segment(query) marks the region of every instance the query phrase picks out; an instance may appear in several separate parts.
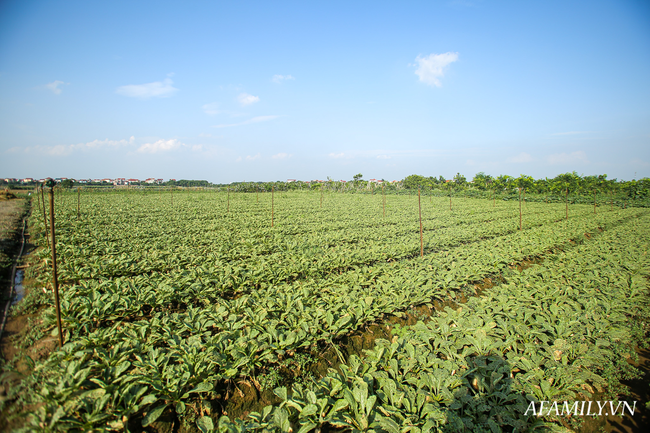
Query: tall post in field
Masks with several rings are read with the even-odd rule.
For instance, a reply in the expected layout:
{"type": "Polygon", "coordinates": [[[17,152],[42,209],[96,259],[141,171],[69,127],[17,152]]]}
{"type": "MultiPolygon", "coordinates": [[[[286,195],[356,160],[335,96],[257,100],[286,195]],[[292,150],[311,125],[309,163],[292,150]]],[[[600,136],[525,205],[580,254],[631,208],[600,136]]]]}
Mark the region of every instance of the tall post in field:
{"type": "Polygon", "coordinates": [[[566,220],[568,220],[568,186],[566,189],[565,195],[566,213],[566,220]]]}
{"type": "Polygon", "coordinates": [[[272,206],[271,223],[271,227],[275,226],[274,225],[274,186],[272,186],[272,206]]]}
{"type": "Polygon", "coordinates": [[[421,214],[421,206],[420,189],[418,189],[418,195],[419,213],[420,233],[421,253],[421,257],[423,257],[423,230],[421,214]]]}
{"type": "Polygon", "coordinates": [[[49,234],[48,229],[47,231],[48,221],[45,210],[44,191],[44,186],[41,186],[41,197],[43,201],[43,214],[46,236],[48,248],[50,247],[49,234]]]}
{"type": "Polygon", "coordinates": [[[80,210],[80,189],[78,186],[77,191],[77,220],[79,220],[80,210]]]}
{"type": "Polygon", "coordinates": [[[519,206],[520,222],[519,229],[521,232],[522,228],[522,203],[521,198],[522,200],[521,190],[521,186],[519,189],[518,187],[519,193],[519,206]]]}
{"type": "Polygon", "coordinates": [[[61,321],[59,296],[57,274],[56,248],[55,235],[55,226],[54,203],[54,196],[53,183],[50,187],[50,229],[52,241],[51,246],[53,281],[53,287],[55,299],[59,340],[59,347],[63,347],[63,341],[61,321]]]}

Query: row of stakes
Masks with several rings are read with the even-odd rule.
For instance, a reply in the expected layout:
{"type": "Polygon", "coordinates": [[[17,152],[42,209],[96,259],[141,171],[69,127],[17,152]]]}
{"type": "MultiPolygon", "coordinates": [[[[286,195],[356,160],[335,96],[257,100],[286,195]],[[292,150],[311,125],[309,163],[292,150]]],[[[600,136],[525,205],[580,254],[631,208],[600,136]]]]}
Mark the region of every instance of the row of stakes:
{"type": "MultiPolygon", "coordinates": [[[[50,216],[49,221],[50,231],[46,233],[47,244],[51,249],[53,278],[52,282],[54,291],[57,320],[59,342],[59,346],[63,347],[63,339],[61,319],[58,281],[57,270],[54,208],[54,187],[56,183],[50,179],[43,185],[50,188],[49,195],[49,206],[50,216]]],[[[419,215],[420,237],[420,256],[423,257],[423,230],[421,210],[421,197],[420,190],[418,187],[418,201],[419,215]]],[[[48,223],[45,207],[44,186],[40,188],[39,205],[42,203],[43,218],[46,228],[48,223]]],[[[274,227],[274,186],[271,190],[272,194],[271,227],[274,227]]],[[[77,192],[77,220],[79,219],[80,211],[80,190],[78,187],[77,192]]],[[[519,230],[522,230],[521,189],[519,189],[519,199],[520,221],[519,230]]],[[[386,198],[382,184],[382,198],[383,216],[385,217],[386,198]]],[[[228,188],[227,208],[229,213],[230,205],[230,189],[228,188]]],[[[322,209],[323,197],[323,189],[321,186],[320,206],[322,209]]],[[[568,219],[568,199],[566,203],[566,219],[568,219]]],[[[173,190],[171,190],[171,202],[173,206],[173,190]]],[[[450,211],[452,208],[451,194],[450,197],[450,211]]],[[[259,192],[256,199],[259,203],[259,192]]],[[[568,188],[566,194],[568,198],[568,188]]],[[[594,202],[594,212],[596,211],[594,202]]]]}

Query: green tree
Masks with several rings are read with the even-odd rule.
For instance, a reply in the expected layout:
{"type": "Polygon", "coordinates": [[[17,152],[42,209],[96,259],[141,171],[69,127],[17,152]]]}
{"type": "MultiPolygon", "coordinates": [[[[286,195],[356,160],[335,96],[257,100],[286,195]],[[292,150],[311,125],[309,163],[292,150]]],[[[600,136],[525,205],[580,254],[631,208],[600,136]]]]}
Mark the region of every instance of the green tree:
{"type": "Polygon", "coordinates": [[[69,189],[73,187],[74,183],[75,182],[71,179],[66,179],[61,182],[61,187],[67,189],[69,189]]]}
{"type": "Polygon", "coordinates": [[[491,175],[487,175],[483,172],[479,172],[473,177],[472,182],[473,186],[481,190],[484,190],[489,189],[493,179],[491,175]]]}
{"type": "Polygon", "coordinates": [[[402,182],[404,189],[416,189],[420,187],[430,186],[430,181],[426,178],[422,176],[413,174],[405,178],[402,182]]]}
{"type": "Polygon", "coordinates": [[[460,174],[461,173],[458,173],[454,176],[453,181],[457,187],[463,187],[467,185],[467,181],[465,176],[460,174]]]}

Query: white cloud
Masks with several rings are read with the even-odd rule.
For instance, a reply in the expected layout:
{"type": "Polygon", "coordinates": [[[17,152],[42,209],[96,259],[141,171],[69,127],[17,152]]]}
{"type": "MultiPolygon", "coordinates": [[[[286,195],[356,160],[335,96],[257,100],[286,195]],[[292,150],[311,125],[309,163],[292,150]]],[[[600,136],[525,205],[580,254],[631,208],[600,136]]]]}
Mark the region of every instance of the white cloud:
{"type": "Polygon", "coordinates": [[[152,153],[165,152],[175,150],[184,147],[188,146],[177,139],[173,139],[165,140],[161,139],[153,143],[146,143],[140,146],[137,150],[138,153],[152,153]]]}
{"type": "Polygon", "coordinates": [[[531,155],[527,153],[524,152],[520,153],[520,154],[506,159],[506,162],[513,163],[527,163],[533,161],[533,159],[531,155]]]}
{"type": "Polygon", "coordinates": [[[242,122],[231,124],[225,124],[215,125],[212,127],[216,128],[220,128],[237,126],[268,121],[272,120],[279,117],[281,117],[277,115],[269,115],[265,116],[257,116],[242,122]]]}
{"type": "Polygon", "coordinates": [[[256,160],[261,158],[261,154],[260,153],[254,154],[256,155],[250,156],[251,155],[246,156],[246,160],[249,161],[251,161],[256,160]]]}
{"type": "Polygon", "coordinates": [[[550,155],[547,159],[550,164],[567,164],[584,163],[588,163],[587,156],[584,151],[577,151],[569,154],[565,153],[561,153],[550,155]]]}
{"type": "Polygon", "coordinates": [[[377,158],[378,159],[390,159],[391,157],[387,155],[383,154],[382,155],[378,155],[377,158]]]}
{"type": "Polygon", "coordinates": [[[129,85],[121,86],[116,89],[116,93],[126,96],[143,99],[147,99],[153,97],[170,97],[179,90],[172,86],[173,82],[169,77],[161,81],[137,85],[129,85]]]}
{"type": "Polygon", "coordinates": [[[345,156],[346,155],[342,152],[340,153],[330,153],[329,156],[333,158],[341,158],[345,156]]]}
{"type": "Polygon", "coordinates": [[[238,101],[240,105],[244,106],[251,105],[251,104],[259,102],[260,98],[246,93],[242,93],[237,96],[237,101],[238,101]]]}
{"type": "Polygon", "coordinates": [[[211,103],[203,105],[202,108],[205,113],[209,115],[215,115],[221,113],[221,112],[218,108],[218,103],[214,102],[216,103],[211,103]]]}
{"type": "Polygon", "coordinates": [[[191,147],[192,151],[202,151],[203,149],[203,145],[201,144],[197,145],[194,145],[191,147]]]}
{"type": "Polygon", "coordinates": [[[70,83],[65,83],[62,81],[55,80],[54,82],[46,84],[45,87],[52,91],[54,94],[58,95],[62,93],[62,89],[61,89],[57,86],[59,86],[63,84],[68,84],[70,83]]]}
{"type": "Polygon", "coordinates": [[[237,160],[234,161],[238,162],[241,162],[242,161],[242,157],[241,156],[235,159],[237,160]]]}
{"type": "Polygon", "coordinates": [[[74,152],[82,151],[86,152],[105,148],[114,149],[125,146],[132,145],[136,137],[132,136],[129,140],[107,140],[95,140],[90,142],[67,145],[43,146],[36,146],[21,148],[17,147],[9,149],[11,151],[21,150],[26,153],[35,154],[42,154],[54,156],[63,156],[68,155],[74,152]]]}
{"type": "Polygon", "coordinates": [[[419,80],[431,86],[441,87],[442,85],[439,80],[444,74],[444,68],[451,63],[458,60],[458,53],[447,52],[442,54],[431,54],[425,57],[419,56],[415,60],[418,65],[418,69],[414,72],[419,76],[419,80]]]}
{"type": "Polygon", "coordinates": [[[293,76],[289,75],[279,75],[277,74],[272,77],[272,81],[279,84],[283,81],[286,80],[295,80],[295,78],[293,76]]]}
{"type": "Polygon", "coordinates": [[[272,159],[277,159],[279,160],[286,159],[292,156],[291,154],[287,154],[287,153],[282,152],[274,155],[272,155],[272,159]]]}

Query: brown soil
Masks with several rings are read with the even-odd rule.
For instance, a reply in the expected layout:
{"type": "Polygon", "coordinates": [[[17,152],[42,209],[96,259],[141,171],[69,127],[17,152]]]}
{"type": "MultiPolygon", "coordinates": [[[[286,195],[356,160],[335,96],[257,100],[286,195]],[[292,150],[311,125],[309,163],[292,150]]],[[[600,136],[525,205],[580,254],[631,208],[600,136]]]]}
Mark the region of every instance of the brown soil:
{"type": "Polygon", "coordinates": [[[631,405],[636,402],[633,416],[626,412],[624,416],[614,416],[610,415],[606,417],[590,418],[585,417],[584,423],[579,431],[581,433],[597,433],[601,432],[614,433],[643,433],[650,430],[650,408],[646,408],[646,403],[650,402],[650,349],[643,349],[637,348],[636,351],[639,358],[638,362],[628,361],[642,372],[642,376],[638,379],[622,381],[623,385],[627,386],[628,391],[623,395],[618,396],[619,401],[626,401],[631,405]]]}

